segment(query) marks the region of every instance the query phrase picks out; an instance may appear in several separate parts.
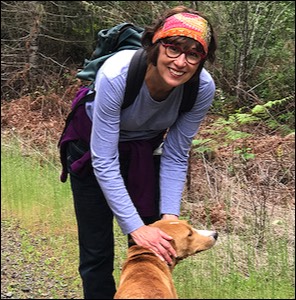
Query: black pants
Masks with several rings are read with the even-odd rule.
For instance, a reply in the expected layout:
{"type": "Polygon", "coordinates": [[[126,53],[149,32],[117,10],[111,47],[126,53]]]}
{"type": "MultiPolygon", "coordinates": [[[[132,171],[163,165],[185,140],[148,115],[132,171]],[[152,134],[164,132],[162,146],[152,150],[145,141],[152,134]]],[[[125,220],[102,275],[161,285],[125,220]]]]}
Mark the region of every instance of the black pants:
{"type": "MultiPolygon", "coordinates": [[[[80,260],[79,265],[79,272],[82,279],[84,296],[85,299],[112,299],[116,291],[116,285],[113,277],[114,263],[114,246],[113,223],[113,214],[107,203],[99,185],[93,173],[92,172],[84,178],[82,178],[70,172],[71,187],[73,193],[74,205],[78,228],[79,256],[80,260]]],[[[125,161],[121,163],[122,175],[126,177],[129,162],[125,161]]],[[[68,154],[69,162],[75,158],[75,148],[69,147],[68,154]]],[[[157,220],[159,217],[158,215],[147,218],[143,218],[144,223],[148,224],[157,220]]],[[[159,170],[159,158],[155,156],[156,176],[158,182],[159,170]]],[[[159,198],[159,191],[155,197],[159,198]]]]}

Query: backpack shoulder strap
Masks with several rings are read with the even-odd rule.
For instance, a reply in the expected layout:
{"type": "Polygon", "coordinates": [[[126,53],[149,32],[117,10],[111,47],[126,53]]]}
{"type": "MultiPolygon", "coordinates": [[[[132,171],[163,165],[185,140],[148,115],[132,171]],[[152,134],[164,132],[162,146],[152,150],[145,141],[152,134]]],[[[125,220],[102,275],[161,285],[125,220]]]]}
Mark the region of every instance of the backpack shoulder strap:
{"type": "Polygon", "coordinates": [[[136,98],[143,83],[146,72],[147,66],[146,56],[146,52],[143,48],[139,48],[135,53],[132,58],[128,71],[126,86],[123,104],[122,109],[126,108],[132,104],[136,98]]]}
{"type": "MultiPolygon", "coordinates": [[[[145,75],[147,67],[146,58],[146,53],[144,49],[140,47],[135,53],[132,58],[128,71],[127,80],[124,99],[123,102],[122,109],[126,108],[132,104],[137,96],[144,80],[145,75]]],[[[92,88],[93,92],[88,94],[87,94],[81,99],[76,104],[72,110],[70,114],[73,115],[77,108],[87,102],[90,102],[94,100],[96,92],[92,88]]]]}
{"type": "Polygon", "coordinates": [[[183,92],[183,96],[181,104],[179,109],[179,113],[186,112],[190,111],[192,108],[196,100],[199,88],[199,77],[198,80],[197,80],[190,82],[185,83],[183,92]]]}
{"type": "Polygon", "coordinates": [[[181,104],[179,109],[179,113],[186,112],[190,111],[194,105],[198,94],[200,82],[200,75],[202,71],[204,65],[203,61],[199,66],[197,71],[196,78],[195,80],[191,80],[185,83],[184,85],[183,96],[181,104]]]}

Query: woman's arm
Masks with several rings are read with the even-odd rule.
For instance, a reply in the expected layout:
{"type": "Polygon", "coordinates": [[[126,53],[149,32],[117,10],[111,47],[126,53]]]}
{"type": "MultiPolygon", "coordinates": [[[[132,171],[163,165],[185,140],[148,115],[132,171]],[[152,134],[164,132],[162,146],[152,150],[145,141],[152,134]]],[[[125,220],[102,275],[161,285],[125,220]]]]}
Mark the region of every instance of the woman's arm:
{"type": "Polygon", "coordinates": [[[119,76],[110,80],[101,72],[98,76],[96,82],[96,96],[94,105],[93,120],[91,139],[91,145],[92,161],[94,172],[107,201],[115,216],[124,234],[130,233],[144,224],[132,202],[126,188],[120,171],[118,145],[119,139],[121,106],[123,99],[123,94],[125,87],[125,76],[119,76]]]}
{"type": "Polygon", "coordinates": [[[192,142],[198,131],[200,124],[208,111],[213,100],[215,89],[214,81],[207,71],[203,70],[201,74],[201,84],[196,102],[191,111],[181,114],[175,123],[170,129],[165,140],[161,161],[160,184],[161,200],[160,207],[160,211],[162,214],[179,215],[181,200],[187,173],[189,152],[192,142]]]}

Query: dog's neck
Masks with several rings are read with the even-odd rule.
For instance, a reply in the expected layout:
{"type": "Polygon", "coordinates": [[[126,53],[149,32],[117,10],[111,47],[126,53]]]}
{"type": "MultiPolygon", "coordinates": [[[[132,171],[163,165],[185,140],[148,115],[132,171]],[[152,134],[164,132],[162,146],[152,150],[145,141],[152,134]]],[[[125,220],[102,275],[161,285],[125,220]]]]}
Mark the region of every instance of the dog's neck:
{"type": "Polygon", "coordinates": [[[155,259],[155,261],[157,261],[162,264],[168,267],[171,272],[172,272],[179,260],[178,258],[172,257],[172,264],[168,265],[166,261],[162,261],[154,252],[148,249],[141,246],[135,244],[129,248],[128,258],[131,260],[138,259],[144,260],[145,258],[145,256],[151,257],[152,255],[155,259]]]}

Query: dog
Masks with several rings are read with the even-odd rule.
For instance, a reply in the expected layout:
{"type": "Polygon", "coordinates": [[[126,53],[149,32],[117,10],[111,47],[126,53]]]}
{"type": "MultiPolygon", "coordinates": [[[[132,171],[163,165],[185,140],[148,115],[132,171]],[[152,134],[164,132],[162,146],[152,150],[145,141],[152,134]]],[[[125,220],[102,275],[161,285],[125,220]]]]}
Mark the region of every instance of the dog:
{"type": "Polygon", "coordinates": [[[187,221],[181,220],[176,221],[168,220],[161,220],[149,225],[159,228],[174,239],[170,241],[176,252],[178,257],[173,259],[173,264],[169,266],[166,262],[157,257],[152,251],[137,245],[133,245],[128,249],[127,258],[124,263],[123,266],[117,291],[113,299],[179,299],[172,278],[172,272],[177,263],[187,257],[202,251],[210,249],[215,243],[218,237],[218,233],[214,231],[201,230],[197,230],[190,226],[187,221]]]}

